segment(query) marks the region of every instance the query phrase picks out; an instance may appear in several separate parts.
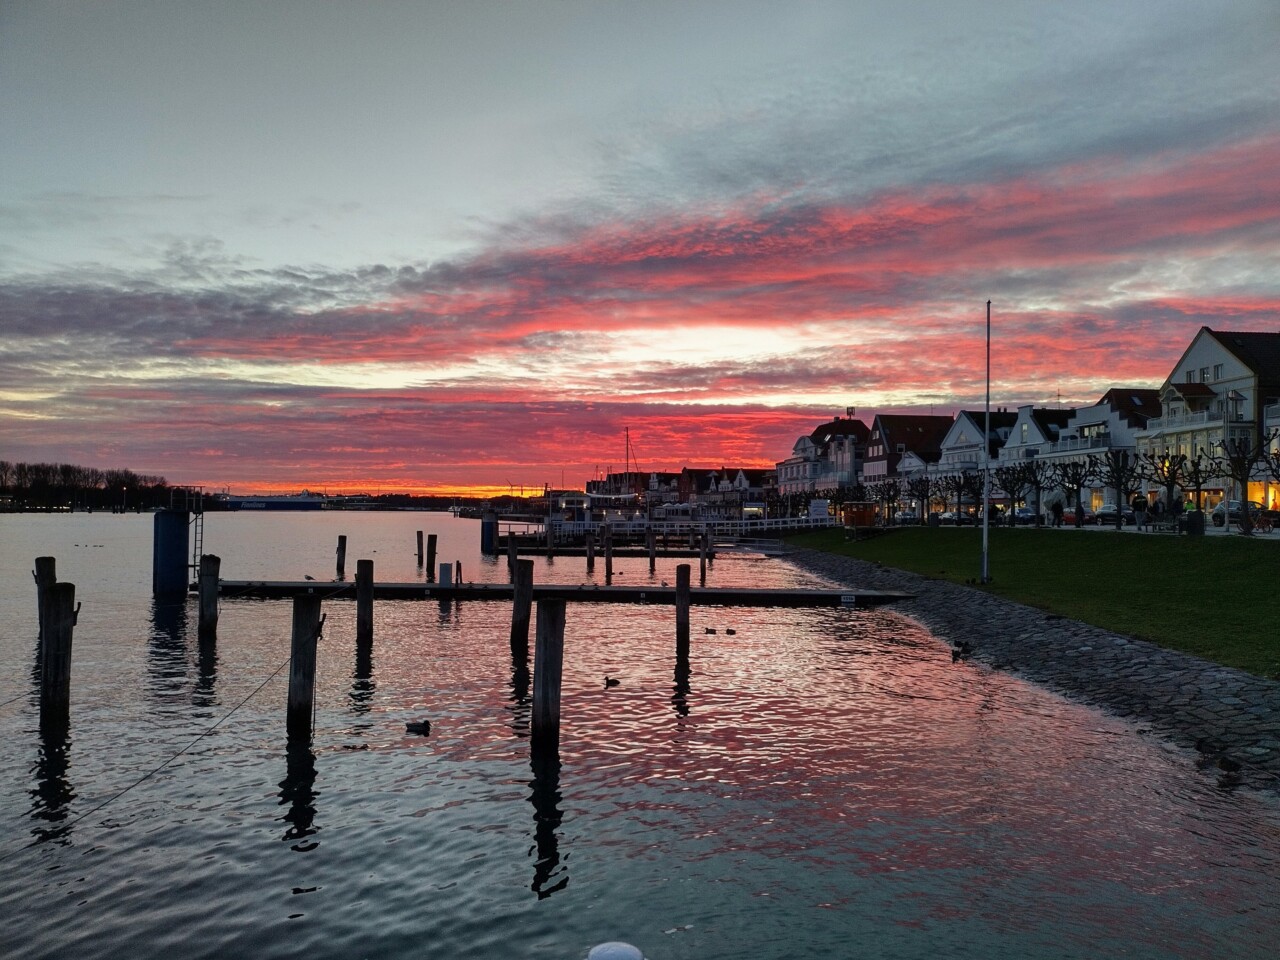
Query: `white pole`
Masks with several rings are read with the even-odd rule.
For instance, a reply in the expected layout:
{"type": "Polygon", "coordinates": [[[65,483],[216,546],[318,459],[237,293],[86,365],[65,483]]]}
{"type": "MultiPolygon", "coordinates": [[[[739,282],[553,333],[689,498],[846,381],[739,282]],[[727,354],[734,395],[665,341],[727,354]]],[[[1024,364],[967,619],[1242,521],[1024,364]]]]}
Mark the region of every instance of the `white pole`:
{"type": "Polygon", "coordinates": [[[991,301],[988,299],[986,322],[986,400],[983,450],[984,456],[984,489],[983,515],[982,566],[981,582],[985,584],[989,582],[989,524],[990,502],[990,441],[991,427],[990,423],[991,345],[991,301]]]}

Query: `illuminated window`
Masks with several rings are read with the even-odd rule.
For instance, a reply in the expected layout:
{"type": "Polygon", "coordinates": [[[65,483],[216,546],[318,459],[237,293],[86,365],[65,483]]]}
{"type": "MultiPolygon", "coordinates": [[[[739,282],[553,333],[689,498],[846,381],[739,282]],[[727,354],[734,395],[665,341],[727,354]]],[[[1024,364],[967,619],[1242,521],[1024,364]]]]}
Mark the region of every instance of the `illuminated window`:
{"type": "Polygon", "coordinates": [[[1203,383],[1207,383],[1209,380],[1209,375],[1210,371],[1208,367],[1200,368],[1200,381],[1203,383]]]}

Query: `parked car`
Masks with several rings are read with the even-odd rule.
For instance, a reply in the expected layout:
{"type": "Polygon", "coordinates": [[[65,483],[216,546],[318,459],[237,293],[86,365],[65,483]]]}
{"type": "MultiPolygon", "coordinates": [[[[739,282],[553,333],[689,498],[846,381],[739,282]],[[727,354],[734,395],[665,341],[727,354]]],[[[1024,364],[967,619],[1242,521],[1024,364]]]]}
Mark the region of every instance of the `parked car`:
{"type": "MultiPolygon", "coordinates": [[[[1073,507],[1069,507],[1064,510],[1062,519],[1064,525],[1074,526],[1076,523],[1076,512],[1073,507]]],[[[1084,525],[1091,525],[1096,523],[1096,516],[1090,509],[1081,507],[1081,523],[1084,525]]]]}
{"type": "Polygon", "coordinates": [[[1012,515],[1012,520],[1015,525],[1033,525],[1037,522],[1038,514],[1034,508],[1024,506],[1016,509],[1012,515]]]}
{"type": "MultiPolygon", "coordinates": [[[[1094,521],[1099,525],[1115,525],[1117,516],[1117,505],[1108,503],[1100,506],[1094,515],[1094,521]]],[[[1136,521],[1135,511],[1130,507],[1126,506],[1121,510],[1122,524],[1127,525],[1133,525],[1136,521]]]]}
{"type": "Polygon", "coordinates": [[[943,512],[940,516],[940,522],[944,525],[973,525],[976,521],[974,517],[967,513],[951,510],[943,512]]]}
{"type": "Polygon", "coordinates": [[[904,510],[900,510],[894,513],[893,518],[894,525],[917,525],[921,522],[919,516],[913,512],[904,510]]]}
{"type": "MultiPolygon", "coordinates": [[[[1222,527],[1225,522],[1224,518],[1229,510],[1230,522],[1234,523],[1242,520],[1242,506],[1240,500],[1229,500],[1225,511],[1221,502],[1215,507],[1211,514],[1212,523],[1218,527],[1222,527]]],[[[1256,516],[1263,511],[1262,503],[1255,501],[1249,501],[1249,508],[1251,516],[1256,516]]]]}

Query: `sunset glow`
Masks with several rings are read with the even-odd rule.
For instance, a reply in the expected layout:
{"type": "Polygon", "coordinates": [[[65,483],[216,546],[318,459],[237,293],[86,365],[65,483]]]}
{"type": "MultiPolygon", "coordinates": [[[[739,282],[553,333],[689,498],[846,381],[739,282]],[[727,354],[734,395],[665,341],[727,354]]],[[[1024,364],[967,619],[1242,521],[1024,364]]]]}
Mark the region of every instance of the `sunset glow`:
{"type": "MultiPolygon", "coordinates": [[[[877,412],[948,412],[982,403],[985,301],[993,300],[992,404],[1090,404],[1112,385],[1158,386],[1198,328],[1280,330],[1280,117],[1262,93],[1276,89],[1280,24],[1264,5],[1168,4],[1158,37],[1107,5],[1061,23],[1042,9],[1035,41],[1009,16],[1006,66],[960,67],[948,61],[958,40],[911,21],[880,23],[868,8],[809,3],[790,14],[826,27],[791,33],[765,15],[733,34],[771,67],[747,72],[706,36],[705,60],[678,94],[668,80],[611,85],[607,74],[569,60],[582,93],[539,101],[519,123],[509,117],[522,80],[488,76],[470,115],[407,95],[424,79],[376,56],[413,29],[371,13],[367,32],[345,42],[388,88],[385,119],[365,123],[390,152],[418,150],[420,180],[394,157],[354,152],[352,120],[334,117],[333,142],[275,169],[271,108],[247,107],[243,143],[234,148],[176,128],[149,153],[142,144],[146,113],[120,103],[170,97],[114,65],[52,61],[61,80],[42,89],[34,52],[55,27],[34,14],[0,32],[0,84],[6,129],[53,129],[63,111],[101,85],[120,94],[112,109],[130,164],[111,166],[83,148],[75,165],[41,154],[75,133],[5,139],[0,161],[13,174],[0,189],[0,458],[128,467],[184,483],[246,491],[493,493],[581,483],[622,460],[627,428],[645,471],[697,466],[773,466],[798,436],[852,404],[867,421],[877,412]],[[511,193],[509,157],[455,167],[458,158],[424,143],[411,148],[395,123],[411,121],[450,139],[460,157],[473,149],[460,131],[528,153],[522,192],[511,193]],[[210,151],[203,172],[169,164],[195,144],[210,151]],[[880,51],[878,30],[902,42],[905,61],[880,51]],[[845,53],[813,37],[847,37],[845,53]],[[431,175],[432,163],[455,171],[447,182],[431,175]]],[[[183,29],[181,10],[97,28],[120,60],[147,56],[142,45],[183,29]]],[[[633,52],[622,13],[606,35],[582,23],[582,47],[605,42],[623,63],[633,52]]],[[[215,50],[249,30],[283,28],[272,11],[258,24],[221,20],[209,39],[215,50]]],[[[315,110],[345,68],[334,66],[296,110],[315,110]]],[[[508,29],[540,29],[516,16],[508,29]]]]}

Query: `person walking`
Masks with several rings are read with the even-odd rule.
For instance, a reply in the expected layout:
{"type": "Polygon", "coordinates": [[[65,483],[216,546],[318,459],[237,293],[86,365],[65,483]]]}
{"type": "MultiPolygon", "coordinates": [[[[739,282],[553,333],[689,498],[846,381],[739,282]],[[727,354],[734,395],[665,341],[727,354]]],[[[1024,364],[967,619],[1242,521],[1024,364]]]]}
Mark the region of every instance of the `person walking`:
{"type": "Polygon", "coordinates": [[[1051,510],[1053,517],[1053,527],[1062,527],[1063,515],[1064,511],[1061,501],[1056,501],[1051,505],[1051,510]]]}
{"type": "Polygon", "coordinates": [[[1133,498],[1132,505],[1135,515],[1135,523],[1138,530],[1145,530],[1147,522],[1148,499],[1140,490],[1133,498]]]}

